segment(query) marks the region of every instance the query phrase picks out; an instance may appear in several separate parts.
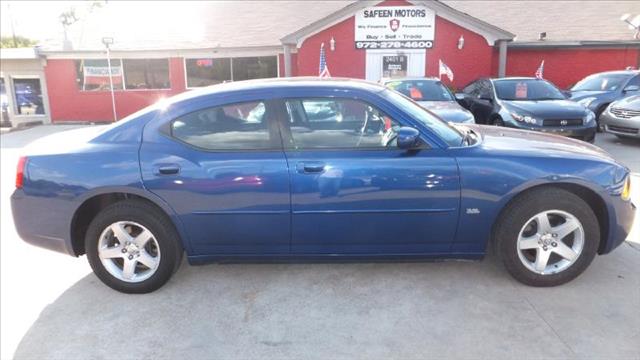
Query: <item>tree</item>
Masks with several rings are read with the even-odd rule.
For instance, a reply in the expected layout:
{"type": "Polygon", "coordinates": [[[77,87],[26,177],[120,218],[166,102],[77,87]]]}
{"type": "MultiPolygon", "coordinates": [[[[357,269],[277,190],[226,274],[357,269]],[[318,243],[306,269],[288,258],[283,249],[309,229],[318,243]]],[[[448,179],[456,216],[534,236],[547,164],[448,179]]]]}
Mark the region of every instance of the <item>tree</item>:
{"type": "Polygon", "coordinates": [[[0,48],[16,48],[33,47],[38,43],[36,41],[22,36],[4,36],[0,38],[0,48]]]}

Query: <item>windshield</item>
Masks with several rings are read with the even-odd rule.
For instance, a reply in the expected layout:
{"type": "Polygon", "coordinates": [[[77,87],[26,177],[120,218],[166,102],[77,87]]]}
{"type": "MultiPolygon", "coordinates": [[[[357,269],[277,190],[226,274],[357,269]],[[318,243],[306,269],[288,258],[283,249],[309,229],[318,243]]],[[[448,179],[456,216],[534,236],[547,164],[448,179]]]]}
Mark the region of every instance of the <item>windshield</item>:
{"type": "Polygon", "coordinates": [[[454,127],[434,116],[409,98],[404,96],[397,92],[393,91],[385,90],[381,94],[396,106],[409,115],[413,119],[421,123],[432,131],[450,146],[460,146],[463,140],[463,136],[461,132],[454,127]]]}
{"type": "Polygon", "coordinates": [[[435,80],[398,80],[396,81],[390,81],[386,83],[386,86],[403,94],[403,95],[407,96],[416,101],[454,101],[454,98],[450,91],[440,82],[435,80]]]}
{"type": "Polygon", "coordinates": [[[515,79],[511,80],[498,80],[494,82],[497,96],[499,99],[506,100],[532,100],[562,100],[566,98],[557,88],[545,80],[531,79],[515,79]]]}
{"type": "Polygon", "coordinates": [[[601,74],[589,76],[582,80],[577,83],[571,90],[574,91],[614,91],[622,87],[627,80],[631,75],[625,74],[601,74]]]}

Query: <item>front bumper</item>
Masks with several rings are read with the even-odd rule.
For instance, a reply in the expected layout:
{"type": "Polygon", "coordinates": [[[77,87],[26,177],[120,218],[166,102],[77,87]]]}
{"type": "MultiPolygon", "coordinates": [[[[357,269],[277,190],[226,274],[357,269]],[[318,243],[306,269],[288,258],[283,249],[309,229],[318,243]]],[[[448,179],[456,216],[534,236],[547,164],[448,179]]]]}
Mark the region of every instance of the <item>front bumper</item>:
{"type": "Polygon", "coordinates": [[[629,234],[633,225],[637,209],[635,205],[632,201],[624,201],[618,196],[613,196],[608,205],[609,219],[609,230],[608,239],[602,239],[603,243],[599,250],[599,254],[606,254],[610,252],[620,245],[625,241],[629,234]]]}
{"type": "Polygon", "coordinates": [[[515,125],[509,122],[504,124],[506,126],[519,129],[536,131],[541,132],[554,134],[559,135],[591,142],[595,139],[595,135],[597,131],[597,126],[595,123],[591,126],[568,126],[558,127],[544,126],[546,127],[538,126],[530,126],[526,124],[521,124],[519,123],[515,125]]]}
{"type": "Polygon", "coordinates": [[[627,137],[631,137],[640,138],[640,118],[622,119],[613,116],[607,112],[604,112],[600,117],[600,124],[603,125],[606,132],[627,137]]]}

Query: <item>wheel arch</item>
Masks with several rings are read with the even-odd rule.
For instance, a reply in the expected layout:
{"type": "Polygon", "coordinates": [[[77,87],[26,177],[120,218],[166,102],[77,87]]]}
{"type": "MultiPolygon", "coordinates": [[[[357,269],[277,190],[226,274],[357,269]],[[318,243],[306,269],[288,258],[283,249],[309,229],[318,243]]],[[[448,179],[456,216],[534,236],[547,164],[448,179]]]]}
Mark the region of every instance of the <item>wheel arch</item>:
{"type": "Polygon", "coordinates": [[[70,226],[70,243],[74,256],[79,256],[85,254],[85,247],[84,243],[85,237],[89,224],[101,210],[114,203],[129,199],[135,199],[143,201],[153,206],[161,211],[170,219],[182,241],[183,248],[189,252],[188,242],[183,228],[173,209],[165,202],[152,196],[142,189],[106,189],[86,195],[79,201],[80,205],[76,208],[71,219],[70,226]]]}
{"type": "Polygon", "coordinates": [[[558,188],[570,192],[584,200],[589,206],[598,220],[600,232],[600,242],[598,246],[598,254],[604,253],[609,235],[609,211],[603,198],[595,191],[587,186],[570,182],[556,182],[552,183],[535,184],[519,191],[516,195],[511,197],[501,208],[492,225],[490,242],[494,245],[495,237],[495,229],[498,222],[501,218],[503,214],[509,207],[512,204],[528,192],[544,188],[558,188]]]}

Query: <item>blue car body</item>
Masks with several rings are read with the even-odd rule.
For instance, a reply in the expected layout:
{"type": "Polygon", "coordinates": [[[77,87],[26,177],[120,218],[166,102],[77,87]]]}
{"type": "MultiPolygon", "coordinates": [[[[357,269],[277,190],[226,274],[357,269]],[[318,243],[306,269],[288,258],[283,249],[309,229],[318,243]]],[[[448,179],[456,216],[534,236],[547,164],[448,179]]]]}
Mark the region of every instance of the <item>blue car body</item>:
{"type": "Polygon", "coordinates": [[[599,73],[591,75],[574,85],[569,92],[571,101],[572,100],[580,103],[595,113],[599,117],[609,104],[617,100],[630,96],[640,94],[640,72],[636,70],[625,70],[623,71],[614,71],[599,73]],[[600,85],[595,87],[587,85],[597,83],[599,81],[600,85]]]}
{"type": "Polygon", "coordinates": [[[635,207],[630,201],[621,199],[621,191],[630,171],[598,148],[580,141],[535,132],[473,125],[468,127],[479,135],[475,144],[452,146],[391,101],[386,88],[365,82],[340,80],[316,81],[302,79],[252,81],[216,86],[179,95],[169,102],[140,112],[106,129],[96,128],[74,130],[50,136],[28,150],[23,185],[12,196],[13,215],[19,235],[29,243],[77,256],[82,254],[86,217],[98,203],[94,200],[123,196],[141,197],[160,207],[173,221],[191,263],[249,258],[268,258],[433,257],[482,258],[500,212],[512,199],[527,189],[551,184],[570,189],[589,201],[601,223],[602,239],[598,253],[605,254],[625,240],[632,224],[635,207]],[[417,129],[425,146],[413,152],[396,148],[376,150],[330,149],[298,150],[282,145],[280,149],[264,151],[205,151],[182,142],[168,134],[166,126],[179,117],[207,107],[256,100],[280,100],[300,97],[357,99],[374,105],[401,124],[417,129]]]}

